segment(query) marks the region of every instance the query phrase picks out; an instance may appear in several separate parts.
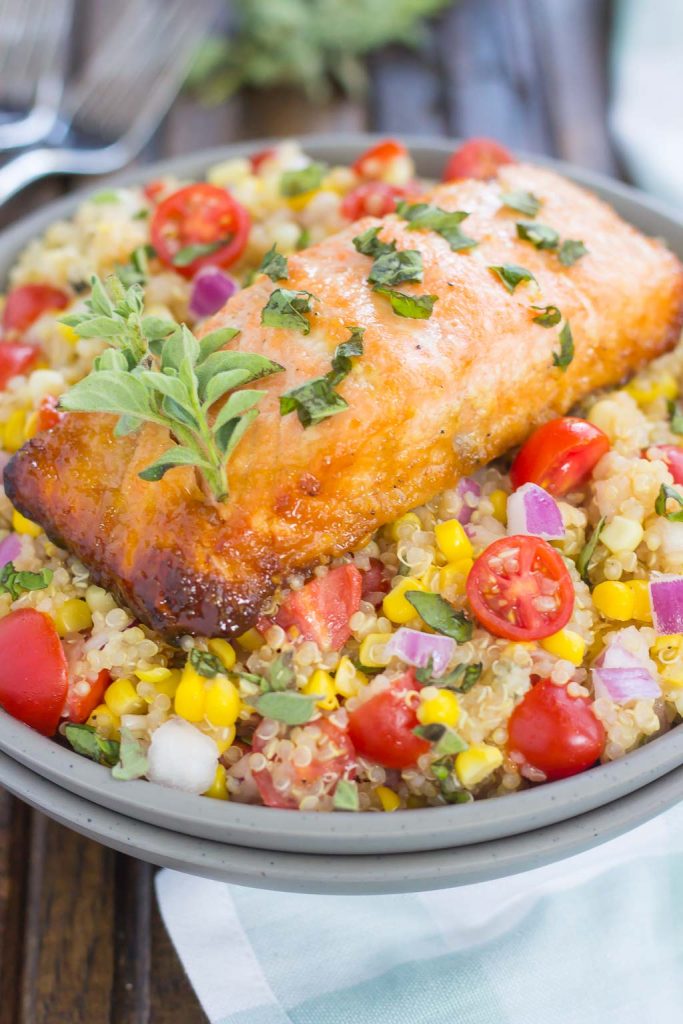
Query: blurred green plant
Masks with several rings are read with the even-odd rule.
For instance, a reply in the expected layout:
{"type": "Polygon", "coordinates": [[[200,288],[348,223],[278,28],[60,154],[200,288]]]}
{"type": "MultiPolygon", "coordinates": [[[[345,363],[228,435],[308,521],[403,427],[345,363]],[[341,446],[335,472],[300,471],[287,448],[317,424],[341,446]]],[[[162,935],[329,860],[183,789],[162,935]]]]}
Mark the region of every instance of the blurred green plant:
{"type": "Polygon", "coordinates": [[[283,85],[299,87],[312,99],[324,102],[335,85],[351,95],[363,94],[366,82],[366,74],[362,58],[372,51],[389,43],[401,43],[415,48],[425,39],[424,19],[449,5],[453,0],[229,0],[235,23],[233,33],[206,40],[198,54],[187,84],[207,103],[221,103],[243,86],[262,88],[283,85]]]}

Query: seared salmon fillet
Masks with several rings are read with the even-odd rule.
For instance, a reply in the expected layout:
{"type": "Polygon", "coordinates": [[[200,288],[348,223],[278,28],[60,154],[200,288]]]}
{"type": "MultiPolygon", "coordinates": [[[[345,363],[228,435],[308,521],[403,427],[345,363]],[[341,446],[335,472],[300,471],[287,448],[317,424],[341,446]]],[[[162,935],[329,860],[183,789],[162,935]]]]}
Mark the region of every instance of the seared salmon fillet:
{"type": "Polygon", "coordinates": [[[167,635],[236,636],[255,622],[266,598],[293,572],[306,572],[325,559],[347,551],[382,525],[455,483],[458,478],[522,441],[537,423],[563,413],[591,390],[617,383],[677,341],[683,315],[683,267],[661,243],[641,235],[596,198],[551,171],[525,164],[508,164],[490,181],[469,180],[437,186],[424,198],[444,209],[470,211],[464,228],[480,245],[458,253],[434,230],[412,230],[402,217],[366,218],[316,246],[289,258],[289,277],[280,286],[312,292],[309,335],[261,325],[261,312],[276,285],[264,275],[234,297],[204,328],[237,327],[241,331],[228,347],[263,354],[286,368],[265,381],[259,416],[240,442],[229,464],[230,498],[221,504],[207,499],[191,468],[174,468],[159,482],[144,482],[137,474],[170,446],[167,431],[147,424],[137,434],[115,439],[113,416],[73,413],[23,447],[5,469],[6,492],[17,509],[85,562],[97,582],[115,591],[140,619],[167,635]],[[423,255],[424,281],[397,286],[407,294],[438,296],[430,319],[404,319],[366,282],[373,261],[355,250],[351,239],[372,226],[381,226],[380,238],[423,255]],[[295,415],[280,415],[280,394],[328,371],[334,349],[355,326],[365,328],[364,353],[338,388],[349,409],[305,430],[295,415]],[[582,240],[589,252],[569,268],[562,265],[555,252],[540,250],[517,236],[516,221],[527,219],[501,203],[501,192],[530,191],[543,201],[537,220],[556,229],[562,239],[582,240]],[[564,372],[553,364],[560,332],[534,323],[534,306],[557,305],[572,329],[576,354],[564,372]],[[538,282],[521,282],[511,294],[490,266],[517,264],[532,272],[538,282]]]}

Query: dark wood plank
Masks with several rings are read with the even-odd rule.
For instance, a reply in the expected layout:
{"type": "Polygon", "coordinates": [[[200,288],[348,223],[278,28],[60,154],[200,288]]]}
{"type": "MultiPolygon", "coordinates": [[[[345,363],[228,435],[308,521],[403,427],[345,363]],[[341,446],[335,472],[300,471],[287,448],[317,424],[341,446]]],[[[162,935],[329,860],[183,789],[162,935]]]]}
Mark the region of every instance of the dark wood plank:
{"type": "Polygon", "coordinates": [[[151,934],[152,962],[151,968],[150,1021],[154,1024],[206,1024],[206,1018],[197,1000],[179,961],[162,921],[155,901],[152,911],[151,934]]]}
{"type": "Polygon", "coordinates": [[[114,971],[110,1018],[111,1024],[150,1024],[151,958],[151,930],[150,925],[153,894],[152,883],[154,870],[149,864],[118,854],[114,866],[115,897],[114,971]]]}
{"type": "Polygon", "coordinates": [[[447,129],[437,55],[436,36],[431,33],[424,45],[416,52],[397,46],[387,47],[371,59],[369,65],[370,75],[369,116],[371,130],[397,134],[443,134],[447,129]]]}
{"type": "Polygon", "coordinates": [[[0,791],[0,1021],[4,1024],[13,1024],[19,1017],[20,994],[20,984],[23,956],[24,930],[24,914],[27,886],[27,866],[26,853],[29,837],[30,812],[28,806],[15,799],[8,792],[0,791]]]}

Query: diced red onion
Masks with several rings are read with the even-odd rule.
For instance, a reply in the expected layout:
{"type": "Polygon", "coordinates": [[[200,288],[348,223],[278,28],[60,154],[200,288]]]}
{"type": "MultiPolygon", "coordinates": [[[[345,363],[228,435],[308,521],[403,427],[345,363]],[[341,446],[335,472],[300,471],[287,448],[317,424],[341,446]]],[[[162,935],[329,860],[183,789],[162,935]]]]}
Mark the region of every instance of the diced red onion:
{"type": "Polygon", "coordinates": [[[661,688],[648,667],[635,655],[616,642],[607,647],[596,661],[592,670],[595,698],[605,697],[618,704],[625,704],[633,700],[657,698],[661,696],[661,688]]]}
{"type": "Polygon", "coordinates": [[[507,502],[507,519],[509,535],[533,535],[547,540],[562,539],[566,535],[559,506],[553,497],[544,489],[533,483],[527,483],[510,495],[507,502]]]}
{"type": "Polygon", "coordinates": [[[0,568],[13,561],[20,554],[22,546],[20,536],[15,533],[11,533],[0,542],[0,568]]]}
{"type": "Polygon", "coordinates": [[[216,313],[239,288],[238,283],[228,274],[216,267],[207,266],[199,270],[194,279],[189,304],[189,311],[196,318],[203,318],[216,313]]]}
{"type": "Polygon", "coordinates": [[[426,668],[431,663],[433,676],[438,677],[445,672],[456,647],[455,641],[450,637],[428,634],[410,628],[401,627],[392,636],[384,648],[387,655],[400,657],[406,663],[419,668],[426,668]]]}
{"type": "Polygon", "coordinates": [[[683,576],[663,574],[657,574],[650,577],[649,586],[654,628],[657,633],[664,635],[675,634],[683,632],[683,576]]]}
{"type": "Polygon", "coordinates": [[[465,477],[459,481],[456,489],[456,493],[462,500],[462,507],[456,518],[463,526],[469,523],[474,509],[467,503],[467,494],[472,495],[478,499],[481,494],[481,487],[476,481],[469,477],[465,477]]]}

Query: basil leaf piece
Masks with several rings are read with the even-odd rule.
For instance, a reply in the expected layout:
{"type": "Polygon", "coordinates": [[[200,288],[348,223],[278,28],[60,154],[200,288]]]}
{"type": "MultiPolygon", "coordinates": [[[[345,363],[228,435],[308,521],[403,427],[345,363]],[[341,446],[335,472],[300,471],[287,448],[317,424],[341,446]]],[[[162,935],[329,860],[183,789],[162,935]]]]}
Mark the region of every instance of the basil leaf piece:
{"type": "Polygon", "coordinates": [[[119,759],[120,744],[114,740],[109,740],[99,735],[93,727],[83,724],[68,723],[64,729],[65,737],[74,751],[78,754],[86,757],[100,764],[113,767],[119,759]]]}
{"type": "Polygon", "coordinates": [[[536,248],[540,250],[552,250],[557,248],[560,237],[558,232],[554,229],[546,225],[535,222],[527,222],[521,221],[516,223],[517,234],[520,239],[528,241],[536,248]]]}
{"type": "Polygon", "coordinates": [[[316,702],[321,699],[321,695],[308,695],[291,691],[278,692],[273,691],[263,694],[257,701],[256,708],[260,715],[292,726],[305,724],[310,721],[315,712],[316,702]]]}
{"type": "Polygon", "coordinates": [[[156,257],[156,250],[151,244],[139,246],[130,253],[128,263],[115,267],[115,273],[125,288],[129,288],[135,284],[145,285],[149,277],[149,259],[156,257]]]}
{"type": "Polygon", "coordinates": [[[670,421],[670,428],[672,432],[678,435],[683,435],[683,411],[675,400],[669,400],[667,404],[670,421]]]}
{"type": "Polygon", "coordinates": [[[364,349],[363,344],[364,328],[352,327],[349,339],[337,346],[331,361],[333,372],[329,375],[331,382],[335,385],[341,382],[352,370],[352,358],[363,355],[364,349]]]}
{"type": "Polygon", "coordinates": [[[332,370],[323,376],[311,380],[280,395],[280,414],[284,416],[295,410],[302,426],[307,427],[320,422],[348,408],[348,402],[333,389],[352,371],[352,357],[363,355],[363,328],[352,328],[350,339],[336,347],[332,360],[332,370]]]}
{"type": "Polygon", "coordinates": [[[308,320],[303,314],[311,312],[311,300],[315,298],[310,292],[284,289],[274,289],[261,313],[261,325],[296,330],[305,335],[310,334],[310,324],[308,320]]]}
{"type": "Polygon", "coordinates": [[[298,252],[306,248],[310,245],[310,239],[311,235],[309,227],[303,227],[301,230],[295,246],[298,252]]]}
{"type": "Polygon", "coordinates": [[[112,775],[116,780],[125,781],[140,778],[146,774],[148,767],[148,762],[145,750],[140,741],[136,740],[128,729],[124,727],[121,731],[119,762],[112,767],[112,775]]]}
{"type": "Polygon", "coordinates": [[[473,629],[472,623],[463,612],[456,612],[452,605],[439,595],[434,593],[426,593],[418,591],[406,591],[404,595],[426,624],[442,634],[451,637],[459,644],[467,642],[471,638],[473,629]]]}
{"type": "Polygon", "coordinates": [[[259,267],[260,272],[268,276],[274,283],[280,280],[285,280],[288,276],[288,262],[286,257],[278,252],[275,243],[265,255],[259,267]]]}
{"type": "Polygon", "coordinates": [[[267,689],[273,691],[283,691],[288,689],[294,685],[296,677],[292,664],[293,657],[291,652],[286,652],[275,659],[270,666],[268,673],[268,679],[263,681],[267,685],[262,689],[267,689]]]}
{"type": "Polygon", "coordinates": [[[382,254],[395,251],[395,243],[386,243],[381,241],[378,236],[381,227],[373,227],[368,229],[360,235],[353,238],[352,243],[357,251],[361,254],[375,258],[382,254]]]}
{"type": "Polygon", "coordinates": [[[423,263],[421,253],[417,250],[394,250],[379,254],[375,259],[368,278],[369,283],[380,285],[394,285],[406,282],[421,282],[423,278],[423,263]]]}
{"type": "Polygon", "coordinates": [[[355,812],[360,810],[358,786],[356,782],[345,779],[340,779],[336,786],[333,798],[333,805],[334,809],[340,811],[355,812]]]}
{"type": "Polygon", "coordinates": [[[581,258],[589,251],[581,240],[566,239],[561,245],[558,252],[558,259],[563,266],[569,267],[576,263],[581,258]]]}
{"type": "Polygon", "coordinates": [[[452,756],[467,749],[467,745],[454,730],[441,724],[419,725],[413,729],[413,734],[433,744],[436,753],[440,756],[452,756]]]}
{"type": "Polygon", "coordinates": [[[18,599],[22,593],[29,591],[38,591],[48,587],[53,577],[53,571],[48,568],[44,568],[37,572],[27,571],[17,571],[12,561],[4,565],[0,571],[0,592],[10,593],[12,600],[18,599]]]}
{"type": "Polygon", "coordinates": [[[683,499],[676,489],[671,486],[666,484],[662,484],[655,503],[655,510],[658,515],[672,522],[683,522],[683,499]],[[667,500],[674,500],[680,508],[677,511],[667,512],[667,500]]]}
{"type": "Polygon", "coordinates": [[[473,248],[479,245],[478,241],[465,235],[460,229],[460,223],[470,215],[464,211],[446,211],[439,207],[424,203],[410,204],[404,200],[397,206],[397,214],[408,221],[410,230],[430,229],[441,235],[449,244],[453,251],[459,251],[473,248]]]}
{"type": "Polygon", "coordinates": [[[599,540],[600,535],[606,523],[606,517],[602,516],[598,522],[589,539],[582,549],[576,561],[576,567],[581,577],[586,584],[590,584],[589,574],[590,564],[599,540]]]}
{"type": "Polygon", "coordinates": [[[517,286],[522,282],[531,281],[536,282],[536,278],[530,271],[523,267],[515,264],[507,264],[503,265],[490,265],[488,269],[494,273],[501,281],[505,287],[510,293],[514,293],[517,286]]]}
{"type": "Polygon", "coordinates": [[[530,217],[535,217],[539,212],[541,205],[541,201],[532,193],[521,190],[515,190],[501,195],[501,200],[506,207],[522,213],[530,217]]]}
{"type": "Polygon", "coordinates": [[[429,294],[418,296],[411,295],[380,285],[375,285],[373,290],[377,293],[388,298],[395,314],[402,317],[416,319],[428,319],[432,315],[434,303],[438,300],[438,296],[429,294]]]}
{"type": "Polygon", "coordinates": [[[561,312],[557,306],[551,305],[544,306],[540,305],[533,305],[529,308],[536,310],[540,310],[539,315],[532,318],[534,322],[545,328],[549,328],[557,325],[560,321],[562,317],[561,312]]]}
{"type": "Polygon", "coordinates": [[[114,204],[120,203],[121,197],[119,193],[115,190],[104,190],[89,197],[89,201],[97,205],[114,204]]]}
{"type": "Polygon", "coordinates": [[[566,321],[559,335],[560,345],[560,349],[559,353],[553,353],[553,365],[561,370],[561,372],[566,372],[567,368],[571,363],[574,357],[575,352],[572,332],[568,321],[566,321]]]}
{"type": "Polygon", "coordinates": [[[439,687],[449,689],[459,693],[466,693],[470,691],[479,680],[481,676],[483,668],[482,663],[478,662],[467,665],[463,664],[458,665],[449,673],[435,682],[439,687]]]}
{"type": "Polygon", "coordinates": [[[225,668],[217,657],[208,651],[203,651],[193,647],[189,653],[189,662],[198,674],[206,678],[215,678],[216,676],[225,674],[225,668]]]}
{"type": "Polygon", "coordinates": [[[214,242],[194,244],[183,247],[174,254],[171,261],[174,266],[182,268],[188,266],[198,259],[216,252],[230,243],[232,236],[228,236],[214,242]]]}
{"type": "Polygon", "coordinates": [[[324,164],[314,162],[301,169],[282,172],[280,179],[280,194],[285,197],[294,197],[315,190],[320,186],[327,169],[324,164]]]}

